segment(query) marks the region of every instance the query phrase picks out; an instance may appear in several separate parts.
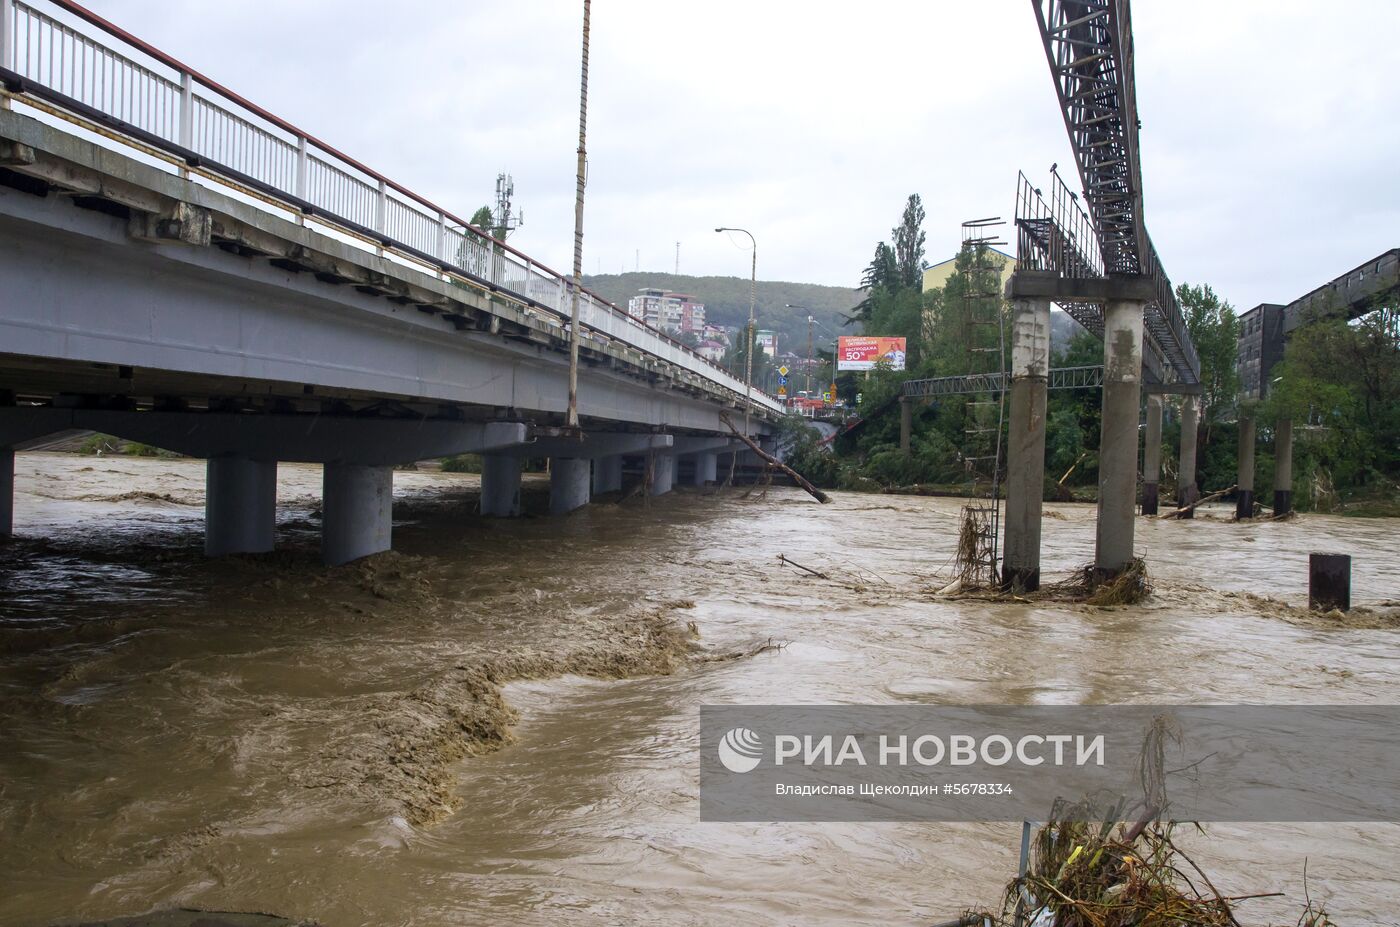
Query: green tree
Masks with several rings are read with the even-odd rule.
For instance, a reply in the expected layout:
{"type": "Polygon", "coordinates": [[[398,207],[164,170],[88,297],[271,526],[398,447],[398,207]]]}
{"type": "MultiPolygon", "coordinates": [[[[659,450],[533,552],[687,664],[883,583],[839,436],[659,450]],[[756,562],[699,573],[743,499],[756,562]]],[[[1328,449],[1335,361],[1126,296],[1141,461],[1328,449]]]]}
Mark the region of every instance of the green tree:
{"type": "Polygon", "coordinates": [[[1274,367],[1270,396],[1262,411],[1266,421],[1278,417],[1290,417],[1301,440],[1295,452],[1295,494],[1301,503],[1309,498],[1312,483],[1330,484],[1343,496],[1380,488],[1392,494],[1400,474],[1400,300],[1393,298],[1357,320],[1321,319],[1298,327],[1288,342],[1282,363],[1274,367]]]}
{"type": "Polygon", "coordinates": [[[922,285],[922,275],[927,266],[925,260],[925,234],[922,227],[925,219],[925,212],[918,194],[910,194],[901,218],[901,223],[891,231],[897,284],[902,288],[920,289],[922,285]]]}
{"type": "Polygon", "coordinates": [[[1209,440],[1211,427],[1234,414],[1240,384],[1236,364],[1239,323],[1231,304],[1220,299],[1209,285],[1195,286],[1181,283],[1176,291],[1188,331],[1200,358],[1202,391],[1201,424],[1209,440]]]}
{"type": "Polygon", "coordinates": [[[1231,304],[1220,299],[1209,285],[1195,286],[1183,283],[1177,287],[1176,294],[1191,338],[1200,360],[1202,394],[1198,431],[1197,479],[1203,489],[1228,486],[1233,482],[1237,444],[1234,421],[1238,412],[1239,379],[1236,365],[1239,324],[1231,304]]]}

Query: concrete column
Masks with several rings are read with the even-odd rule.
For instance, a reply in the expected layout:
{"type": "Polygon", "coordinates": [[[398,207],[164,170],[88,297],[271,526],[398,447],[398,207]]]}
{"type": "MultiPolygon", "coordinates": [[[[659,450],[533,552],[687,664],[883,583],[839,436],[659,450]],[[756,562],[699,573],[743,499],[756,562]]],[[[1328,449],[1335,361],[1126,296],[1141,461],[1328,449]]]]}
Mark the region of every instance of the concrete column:
{"type": "Polygon", "coordinates": [[[703,452],[695,455],[695,467],[693,477],[693,485],[701,487],[716,481],[718,465],[718,453],[703,452]]]}
{"type": "Polygon", "coordinates": [[[5,538],[13,535],[14,460],[14,449],[9,447],[2,447],[0,451],[0,538],[5,538]]]}
{"type": "Polygon", "coordinates": [[[563,515],[588,504],[590,496],[590,460],[586,458],[556,458],[550,458],[550,515],[563,515]]]}
{"type": "Polygon", "coordinates": [[[1146,516],[1158,514],[1159,502],[1159,485],[1161,470],[1161,460],[1163,401],[1160,394],[1151,394],[1146,397],[1146,424],[1144,440],[1142,478],[1143,482],[1142,499],[1142,514],[1146,516]]]}
{"type": "Polygon", "coordinates": [[[322,559],[328,566],[342,564],[391,548],[393,467],[337,463],[327,463],[324,468],[322,510],[322,559]]]}
{"type": "Polygon", "coordinates": [[[1282,418],[1277,421],[1275,427],[1275,456],[1274,515],[1282,515],[1292,510],[1292,488],[1293,484],[1292,465],[1293,437],[1291,419],[1282,418]]]}
{"type": "Polygon", "coordinates": [[[1254,494],[1256,425],[1254,419],[1241,416],[1239,422],[1239,440],[1237,462],[1237,519],[1253,518],[1254,494]]]}
{"type": "Polygon", "coordinates": [[[670,492],[673,487],[676,461],[675,455],[667,453],[655,453],[653,463],[653,476],[650,494],[654,496],[670,492]]]}
{"type": "Polygon", "coordinates": [[[1138,461],[1138,423],[1141,393],[1143,302],[1135,300],[1107,302],[1104,312],[1104,345],[1105,349],[1099,466],[1099,491],[1096,539],[1096,572],[1101,577],[1109,577],[1121,572],[1134,557],[1135,504],[1138,461]]]}
{"type": "Polygon", "coordinates": [[[205,533],[205,554],[210,557],[238,553],[254,553],[271,551],[274,547],[277,462],[254,460],[239,455],[209,458],[206,467],[205,533]]]}
{"type": "Polygon", "coordinates": [[[1015,302],[1012,326],[1012,341],[1008,461],[1002,580],[1004,587],[1033,591],[1039,588],[1042,505],[1044,490],[1047,391],[1050,356],[1050,303],[1044,299],[1019,299],[1015,302]]]}
{"type": "Polygon", "coordinates": [[[900,451],[906,457],[911,456],[912,409],[912,400],[902,397],[899,401],[900,407],[900,451]]]}
{"type": "Polygon", "coordinates": [[[482,515],[501,517],[515,517],[521,513],[521,459],[513,456],[497,454],[484,454],[482,466],[480,511],[482,515]]]}
{"type": "Polygon", "coordinates": [[[592,491],[594,496],[609,492],[620,491],[622,486],[623,459],[622,455],[609,456],[596,458],[593,463],[593,482],[592,491]]]}
{"type": "MultiPolygon", "coordinates": [[[[1181,413],[1181,430],[1178,481],[1178,507],[1185,507],[1195,502],[1199,497],[1196,475],[1198,417],[1198,397],[1185,394],[1182,398],[1181,413]]],[[[1181,518],[1193,518],[1194,510],[1184,512],[1181,518]]]]}

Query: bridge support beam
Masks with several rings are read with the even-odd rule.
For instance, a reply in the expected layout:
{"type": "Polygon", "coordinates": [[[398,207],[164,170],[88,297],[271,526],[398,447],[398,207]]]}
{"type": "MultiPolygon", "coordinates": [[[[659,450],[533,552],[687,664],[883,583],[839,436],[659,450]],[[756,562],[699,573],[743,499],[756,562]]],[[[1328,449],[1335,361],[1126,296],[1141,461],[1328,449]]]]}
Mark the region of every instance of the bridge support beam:
{"type": "Polygon", "coordinates": [[[1293,479],[1292,468],[1293,436],[1292,421],[1286,418],[1280,418],[1275,424],[1275,469],[1274,492],[1274,516],[1286,514],[1292,510],[1293,479]]]}
{"type": "Polygon", "coordinates": [[[1255,449],[1256,427],[1254,419],[1242,415],[1239,420],[1239,438],[1237,462],[1237,519],[1249,519],[1254,517],[1255,449]]]}
{"type": "Polygon", "coordinates": [[[620,491],[622,486],[623,456],[619,454],[596,458],[593,465],[592,484],[592,494],[596,496],[604,493],[620,491]]]}
{"type": "Polygon", "coordinates": [[[391,548],[393,467],[383,465],[368,465],[331,462],[325,465],[323,477],[322,522],[322,559],[328,565],[339,565],[391,548]]]}
{"type": "Polygon", "coordinates": [[[695,467],[693,477],[693,485],[703,487],[716,481],[718,466],[718,454],[713,452],[703,452],[695,455],[695,467]]]}
{"type": "Polygon", "coordinates": [[[1161,470],[1163,403],[1161,395],[1153,393],[1146,396],[1146,422],[1142,463],[1142,515],[1147,516],[1157,515],[1159,508],[1159,486],[1161,470]]]}
{"type": "Polygon", "coordinates": [[[209,458],[206,466],[205,532],[205,554],[212,557],[238,553],[259,553],[274,550],[277,462],[250,459],[244,456],[231,455],[209,458]]]}
{"type": "Polygon", "coordinates": [[[1099,491],[1096,539],[1096,575],[1100,578],[1111,578],[1121,572],[1133,559],[1136,485],[1138,458],[1138,421],[1141,398],[1141,380],[1144,302],[1137,300],[1115,300],[1106,304],[1104,312],[1104,375],[1102,404],[1099,491]]]}
{"type": "Polygon", "coordinates": [[[556,457],[550,459],[550,515],[564,515],[588,504],[590,497],[590,467],[591,461],[587,458],[562,458],[556,457]]]}
{"type": "Polygon", "coordinates": [[[899,447],[902,455],[907,458],[911,455],[912,423],[912,412],[913,404],[911,398],[903,397],[899,400],[900,410],[900,426],[899,447]]]}
{"type": "MultiPolygon", "coordinates": [[[[1197,484],[1197,462],[1198,398],[1193,395],[1183,395],[1181,407],[1181,432],[1179,449],[1178,488],[1178,508],[1184,508],[1193,504],[1199,499],[1199,490],[1197,484]]],[[[1182,512],[1180,518],[1194,518],[1194,509],[1182,512]]]]}
{"type": "Polygon", "coordinates": [[[1002,582],[1004,587],[1033,591],[1039,588],[1041,527],[1044,484],[1047,394],[1050,356],[1050,302],[1045,299],[1018,299],[1015,303],[1012,327],[1012,344],[1006,509],[1002,582]]]}
{"type": "Polygon", "coordinates": [[[513,455],[503,454],[485,454],[482,459],[480,511],[482,515],[500,517],[515,517],[521,513],[521,459],[513,455]]]}
{"type": "Polygon", "coordinates": [[[655,453],[652,460],[652,481],[648,491],[650,495],[657,496],[669,493],[673,488],[676,463],[676,455],[669,453],[655,453]]]}
{"type": "Polygon", "coordinates": [[[12,447],[0,447],[0,538],[7,538],[13,536],[14,465],[14,451],[12,447]]]}

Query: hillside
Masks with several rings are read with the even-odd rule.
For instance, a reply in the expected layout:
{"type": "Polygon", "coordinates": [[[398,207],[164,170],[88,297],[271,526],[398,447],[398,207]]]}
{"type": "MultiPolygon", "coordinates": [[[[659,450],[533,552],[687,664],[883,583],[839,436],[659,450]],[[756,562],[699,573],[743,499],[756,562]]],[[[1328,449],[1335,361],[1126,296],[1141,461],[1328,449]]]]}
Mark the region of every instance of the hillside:
{"type": "MultiPolygon", "coordinates": [[[[780,351],[805,352],[808,330],[806,319],[809,312],[818,322],[815,333],[817,347],[828,346],[836,335],[858,333],[858,328],[845,328],[842,324],[848,311],[862,298],[860,292],[854,289],[781,281],[758,281],[756,289],[756,323],[759,330],[774,330],[779,333],[778,346],[780,351]],[[788,304],[805,308],[789,309],[788,304]]],[[[747,278],[708,276],[703,277],[662,273],[637,272],[620,274],[585,275],[584,285],[625,309],[628,300],[641,288],[652,287],[692,294],[706,306],[707,321],[718,325],[742,327],[748,319],[750,282],[747,278]]]]}

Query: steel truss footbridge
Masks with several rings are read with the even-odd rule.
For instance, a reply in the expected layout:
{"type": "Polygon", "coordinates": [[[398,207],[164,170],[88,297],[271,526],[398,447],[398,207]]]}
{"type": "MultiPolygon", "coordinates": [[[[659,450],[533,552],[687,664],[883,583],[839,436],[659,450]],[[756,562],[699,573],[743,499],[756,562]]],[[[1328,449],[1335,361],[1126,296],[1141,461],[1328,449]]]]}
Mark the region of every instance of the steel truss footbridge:
{"type": "Polygon", "coordinates": [[[1128,0],[1031,0],[1074,156],[1083,196],[1073,193],[1053,169],[1049,198],[1022,175],[1018,180],[1016,211],[1018,270],[1042,273],[1078,283],[1046,287],[1046,292],[1086,329],[1103,337],[1103,299],[1094,297],[1113,291],[1112,280],[1130,278],[1144,284],[1136,289],[1145,302],[1143,367],[1147,384],[1188,393],[1199,389],[1199,360],[1171,285],[1145,226],[1138,139],[1139,119],[1134,85],[1133,40],[1128,0]]]}

